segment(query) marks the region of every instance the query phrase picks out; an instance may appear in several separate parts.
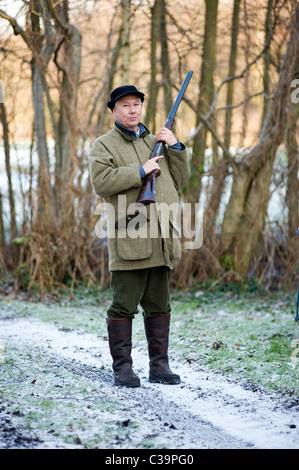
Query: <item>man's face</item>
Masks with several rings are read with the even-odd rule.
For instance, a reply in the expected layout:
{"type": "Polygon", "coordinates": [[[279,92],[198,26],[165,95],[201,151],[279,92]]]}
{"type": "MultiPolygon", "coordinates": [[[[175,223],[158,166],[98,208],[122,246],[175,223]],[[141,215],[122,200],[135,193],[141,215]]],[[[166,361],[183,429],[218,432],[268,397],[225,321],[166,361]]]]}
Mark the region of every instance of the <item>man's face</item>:
{"type": "Polygon", "coordinates": [[[125,127],[136,132],[138,127],[138,125],[141,119],[142,109],[142,104],[140,98],[134,95],[127,95],[117,101],[113,110],[113,114],[116,120],[125,127]]]}

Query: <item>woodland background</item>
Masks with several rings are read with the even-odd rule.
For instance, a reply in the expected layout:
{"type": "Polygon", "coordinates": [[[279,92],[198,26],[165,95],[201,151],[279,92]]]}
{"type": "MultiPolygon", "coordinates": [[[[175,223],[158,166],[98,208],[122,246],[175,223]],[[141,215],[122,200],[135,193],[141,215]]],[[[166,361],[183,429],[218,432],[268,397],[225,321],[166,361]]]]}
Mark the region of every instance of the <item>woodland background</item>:
{"type": "Polygon", "coordinates": [[[271,289],[295,287],[299,249],[296,231],[299,226],[298,195],[299,54],[299,8],[296,0],[59,0],[2,0],[0,4],[0,70],[5,96],[1,103],[0,180],[0,267],[2,279],[13,277],[13,289],[38,289],[41,293],[66,285],[72,289],[79,283],[108,285],[109,281],[106,242],[95,235],[96,209],[99,199],[92,191],[88,173],[88,155],[94,139],[111,128],[114,120],[106,105],[111,89],[125,83],[134,84],[146,94],[144,122],[154,134],[164,123],[187,71],[194,70],[193,76],[176,117],[175,133],[190,150],[192,177],[180,197],[187,202],[204,201],[203,246],[197,250],[186,250],[173,272],[172,286],[188,288],[199,283],[216,284],[221,281],[252,280],[271,289]]]}

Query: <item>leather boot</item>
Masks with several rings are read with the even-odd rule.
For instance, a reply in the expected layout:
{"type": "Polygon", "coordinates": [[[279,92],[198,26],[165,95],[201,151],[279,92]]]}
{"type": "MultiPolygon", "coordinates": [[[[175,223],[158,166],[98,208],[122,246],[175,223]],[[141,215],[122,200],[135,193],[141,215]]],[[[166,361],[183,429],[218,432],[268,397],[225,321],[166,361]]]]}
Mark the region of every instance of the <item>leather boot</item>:
{"type": "Polygon", "coordinates": [[[137,375],[132,371],[132,360],[131,356],[132,344],[132,318],[121,318],[119,319],[107,318],[107,325],[109,344],[111,355],[113,359],[114,384],[129,387],[140,387],[140,381],[137,375]]]}
{"type": "Polygon", "coordinates": [[[168,360],[169,327],[170,325],[170,314],[165,314],[144,319],[145,330],[148,343],[149,358],[150,362],[149,381],[151,382],[167,384],[179,384],[181,381],[180,376],[172,372],[169,367],[168,360]]]}

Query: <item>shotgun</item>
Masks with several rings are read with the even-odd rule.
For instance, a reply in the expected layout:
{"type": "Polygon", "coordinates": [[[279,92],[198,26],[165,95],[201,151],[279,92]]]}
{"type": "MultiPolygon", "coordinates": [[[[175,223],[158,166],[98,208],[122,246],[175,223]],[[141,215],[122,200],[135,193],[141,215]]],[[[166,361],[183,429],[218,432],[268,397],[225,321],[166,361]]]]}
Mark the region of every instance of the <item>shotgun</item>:
{"type": "MultiPolygon", "coordinates": [[[[160,175],[161,171],[158,169],[154,170],[144,178],[143,184],[140,191],[136,202],[146,205],[150,204],[155,202],[155,198],[156,178],[160,175]]],[[[192,76],[193,71],[189,71],[187,74],[182,86],[176,99],[169,114],[164,127],[171,129],[173,124],[175,115],[185,92],[192,76]]],[[[162,155],[165,143],[162,141],[160,141],[155,144],[155,146],[149,158],[151,158],[162,155]]]]}

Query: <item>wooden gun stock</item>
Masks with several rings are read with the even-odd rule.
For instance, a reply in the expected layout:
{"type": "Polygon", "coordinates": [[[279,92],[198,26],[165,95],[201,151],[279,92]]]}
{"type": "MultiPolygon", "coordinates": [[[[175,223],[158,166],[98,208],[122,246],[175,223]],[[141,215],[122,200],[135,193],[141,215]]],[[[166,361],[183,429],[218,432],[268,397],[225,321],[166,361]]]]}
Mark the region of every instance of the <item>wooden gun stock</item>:
{"type": "MultiPolygon", "coordinates": [[[[143,184],[140,191],[136,202],[141,203],[145,205],[155,202],[156,182],[156,178],[160,175],[161,171],[157,169],[154,170],[144,178],[143,184]]],[[[171,129],[174,121],[174,117],[181,101],[189,83],[193,73],[193,71],[189,71],[187,74],[180,91],[172,108],[167,119],[164,127],[171,129]]],[[[150,156],[150,158],[162,155],[163,149],[165,142],[157,142],[150,156]]]]}

